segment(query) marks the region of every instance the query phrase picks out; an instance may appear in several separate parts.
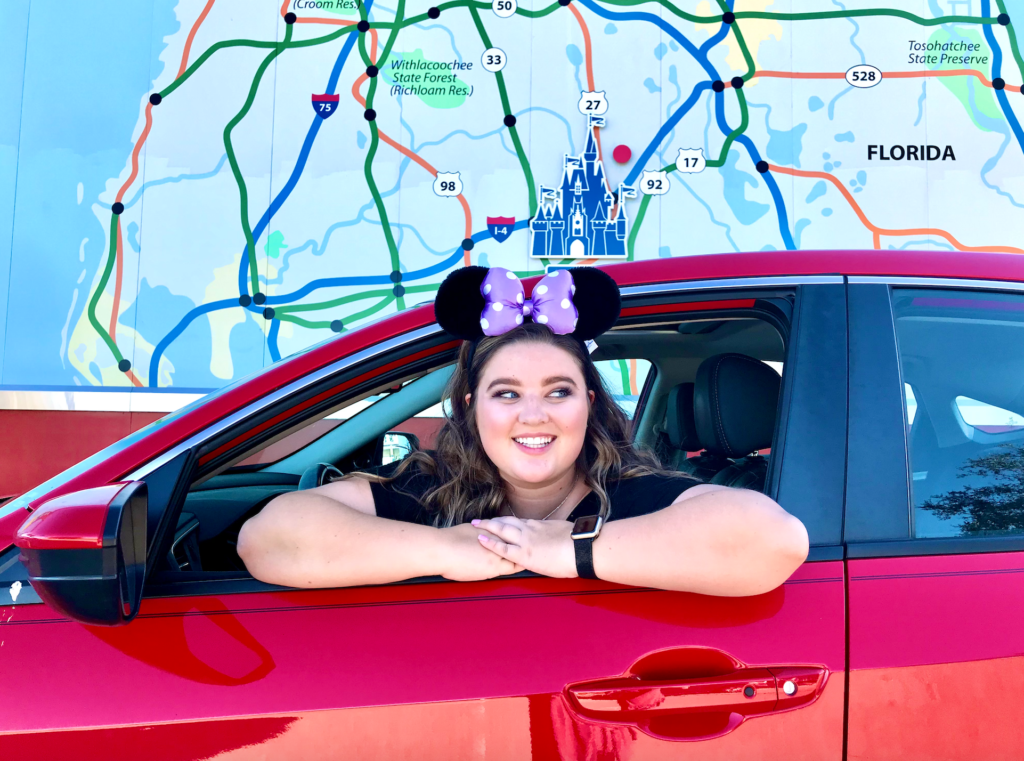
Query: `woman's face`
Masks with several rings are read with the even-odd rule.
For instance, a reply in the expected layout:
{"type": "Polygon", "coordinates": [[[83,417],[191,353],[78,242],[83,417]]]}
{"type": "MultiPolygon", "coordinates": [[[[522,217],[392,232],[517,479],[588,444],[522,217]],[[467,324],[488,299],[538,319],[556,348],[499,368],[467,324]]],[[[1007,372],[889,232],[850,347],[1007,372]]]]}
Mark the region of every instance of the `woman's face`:
{"type": "Polygon", "coordinates": [[[509,484],[543,484],[556,479],[572,469],[583,446],[589,410],[594,394],[585,387],[583,375],[574,358],[561,348],[538,342],[519,342],[499,349],[486,364],[476,391],[476,421],[485,452],[509,484]]]}

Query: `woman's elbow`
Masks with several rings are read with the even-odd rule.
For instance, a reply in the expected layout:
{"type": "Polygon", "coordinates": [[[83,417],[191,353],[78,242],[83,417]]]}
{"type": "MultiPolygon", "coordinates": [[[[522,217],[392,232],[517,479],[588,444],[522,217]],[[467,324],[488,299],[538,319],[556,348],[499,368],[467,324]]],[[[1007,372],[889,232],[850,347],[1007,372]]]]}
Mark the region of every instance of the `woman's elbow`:
{"type": "Polygon", "coordinates": [[[270,583],[281,583],[276,579],[275,568],[280,567],[280,532],[275,529],[275,511],[272,504],[268,504],[260,513],[246,521],[240,529],[237,540],[236,551],[250,574],[258,580],[270,583]]]}

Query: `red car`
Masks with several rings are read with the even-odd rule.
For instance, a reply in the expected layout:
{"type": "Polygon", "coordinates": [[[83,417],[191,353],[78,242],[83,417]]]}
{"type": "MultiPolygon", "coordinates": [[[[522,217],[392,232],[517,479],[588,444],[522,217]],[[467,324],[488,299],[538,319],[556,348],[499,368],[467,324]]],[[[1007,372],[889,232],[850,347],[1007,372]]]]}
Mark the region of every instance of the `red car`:
{"type": "Polygon", "coordinates": [[[844,251],[686,257],[609,266],[623,293],[622,318],[593,355],[620,385],[638,442],[656,448],[665,463],[712,482],[763,490],[806,524],[813,545],[807,562],[780,589],[752,598],[721,598],[527,574],[468,584],[430,578],[376,587],[309,590],[278,588],[253,580],[233,549],[239,526],[277,494],[397,458],[430,441],[440,421],[438,403],[458,345],[436,327],[429,304],[332,339],[158,421],[0,509],[0,758],[707,759],[1022,758],[1024,650],[1024,262],[1014,255],[844,251]],[[707,404],[720,422],[711,433],[694,426],[694,408],[707,404]]]}

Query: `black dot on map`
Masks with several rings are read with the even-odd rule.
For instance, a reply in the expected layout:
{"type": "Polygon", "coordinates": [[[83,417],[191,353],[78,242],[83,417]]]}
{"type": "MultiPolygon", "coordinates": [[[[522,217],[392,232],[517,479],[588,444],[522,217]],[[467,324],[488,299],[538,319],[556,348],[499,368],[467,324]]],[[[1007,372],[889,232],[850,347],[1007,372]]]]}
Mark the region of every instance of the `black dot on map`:
{"type": "Polygon", "coordinates": [[[370,25],[367,20],[362,20],[357,23],[357,30],[362,33],[369,31],[370,25]]]}
{"type": "Polygon", "coordinates": [[[723,23],[728,24],[732,24],[735,20],[735,16],[733,12],[725,12],[722,17],[723,23]]]}
{"type": "Polygon", "coordinates": [[[370,108],[371,109],[366,109],[364,113],[364,117],[366,120],[371,122],[375,120],[376,116],[376,113],[374,109],[370,108]]]}
{"type": "Polygon", "coordinates": [[[564,7],[568,6],[570,4],[571,0],[558,0],[559,4],[560,5],[564,7]]]}
{"type": "Polygon", "coordinates": [[[769,172],[769,164],[765,161],[762,160],[757,162],[756,167],[757,171],[763,174],[769,172]]]}
{"type": "Polygon", "coordinates": [[[124,212],[124,207],[123,203],[119,202],[115,202],[111,207],[112,214],[119,215],[124,212]]]}
{"type": "Polygon", "coordinates": [[[390,279],[393,283],[397,283],[401,282],[402,278],[402,273],[397,270],[393,270],[390,275],[390,279]]]}
{"type": "Polygon", "coordinates": [[[150,95],[149,100],[152,105],[159,105],[162,100],[162,96],[158,93],[154,93],[150,95]]]}
{"type": "Polygon", "coordinates": [[[333,332],[338,333],[342,331],[343,327],[343,322],[337,319],[330,322],[330,328],[333,332]]]}
{"type": "Polygon", "coordinates": [[[264,318],[269,320],[274,318],[275,314],[275,310],[271,307],[268,307],[263,310],[263,314],[264,318]]]}
{"type": "Polygon", "coordinates": [[[131,362],[126,359],[121,359],[118,364],[118,369],[122,372],[128,372],[131,368],[131,362]]]}
{"type": "Polygon", "coordinates": [[[440,15],[440,9],[436,7],[430,7],[427,12],[428,17],[432,19],[437,19],[440,15]]]}
{"type": "Polygon", "coordinates": [[[248,307],[252,302],[251,298],[248,294],[244,294],[239,297],[239,302],[240,306],[244,307],[248,307]]]}
{"type": "Polygon", "coordinates": [[[366,68],[366,73],[368,77],[372,78],[377,76],[379,71],[375,65],[371,65],[366,68]]]}
{"type": "Polygon", "coordinates": [[[260,292],[258,292],[253,295],[253,300],[255,304],[259,305],[263,305],[266,301],[266,295],[260,292]]]}
{"type": "Polygon", "coordinates": [[[720,81],[721,80],[717,80],[712,83],[712,88],[714,92],[723,92],[725,88],[724,82],[720,81]]]}
{"type": "Polygon", "coordinates": [[[393,292],[396,297],[402,297],[405,293],[405,287],[399,284],[396,284],[393,289],[393,292]]]}
{"type": "Polygon", "coordinates": [[[1005,82],[1003,78],[996,77],[992,81],[992,85],[994,89],[999,90],[1003,90],[1005,87],[1005,82]]]}
{"type": "Polygon", "coordinates": [[[997,20],[999,24],[1004,26],[1009,25],[1010,21],[1009,15],[1005,13],[998,14],[997,20]]]}
{"type": "Polygon", "coordinates": [[[737,76],[731,79],[731,84],[734,89],[741,89],[744,83],[742,77],[737,76]]]}
{"type": "Polygon", "coordinates": [[[285,23],[290,25],[295,23],[297,19],[296,13],[290,12],[284,16],[285,23]]]}
{"type": "Polygon", "coordinates": [[[462,248],[467,251],[472,250],[474,246],[474,241],[470,238],[465,238],[462,242],[462,248]]]}
{"type": "Polygon", "coordinates": [[[515,115],[506,115],[503,120],[505,126],[510,128],[515,126],[517,121],[515,115]]]}

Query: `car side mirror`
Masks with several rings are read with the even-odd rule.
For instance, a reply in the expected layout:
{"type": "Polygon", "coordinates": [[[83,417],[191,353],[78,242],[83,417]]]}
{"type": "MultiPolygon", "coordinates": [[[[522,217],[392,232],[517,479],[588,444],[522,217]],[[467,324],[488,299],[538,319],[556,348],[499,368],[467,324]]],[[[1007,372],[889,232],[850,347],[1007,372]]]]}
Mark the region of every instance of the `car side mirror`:
{"type": "Polygon", "coordinates": [[[30,583],[41,599],[63,615],[86,624],[113,626],[126,624],[134,618],[140,606],[146,569],[147,511],[147,487],[143,481],[113,484],[66,494],[45,502],[17,529],[14,544],[21,549],[20,559],[27,569],[30,583]]]}
{"type": "Polygon", "coordinates": [[[420,443],[418,438],[415,434],[390,430],[379,438],[376,450],[375,463],[379,465],[385,465],[402,460],[410,454],[420,448],[420,443]]]}

